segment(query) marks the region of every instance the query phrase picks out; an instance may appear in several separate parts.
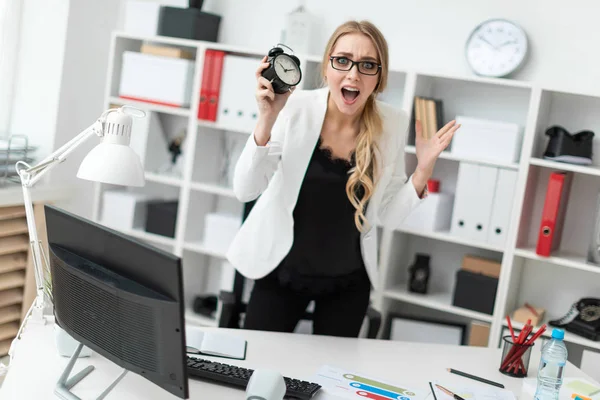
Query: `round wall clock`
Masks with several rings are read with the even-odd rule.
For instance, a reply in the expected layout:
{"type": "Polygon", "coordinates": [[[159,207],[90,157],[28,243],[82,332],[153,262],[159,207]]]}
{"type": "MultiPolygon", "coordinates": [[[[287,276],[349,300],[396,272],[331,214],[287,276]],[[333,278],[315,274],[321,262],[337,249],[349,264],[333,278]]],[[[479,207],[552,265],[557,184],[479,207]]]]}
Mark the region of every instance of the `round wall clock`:
{"type": "Polygon", "coordinates": [[[522,28],[515,23],[504,19],[490,19],[479,24],[471,33],[466,43],[465,51],[467,61],[471,69],[478,75],[492,77],[504,77],[510,75],[521,67],[525,60],[528,49],[528,40],[526,34],[522,28]]]}

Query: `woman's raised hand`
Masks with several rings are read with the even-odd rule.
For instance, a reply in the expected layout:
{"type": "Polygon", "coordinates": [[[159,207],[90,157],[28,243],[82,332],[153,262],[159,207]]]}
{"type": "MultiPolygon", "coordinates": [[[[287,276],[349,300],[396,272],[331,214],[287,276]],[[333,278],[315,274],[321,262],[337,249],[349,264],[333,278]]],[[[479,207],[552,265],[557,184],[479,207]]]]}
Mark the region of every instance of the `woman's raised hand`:
{"type": "Polygon", "coordinates": [[[256,72],[257,85],[256,96],[259,112],[259,118],[263,118],[267,121],[274,122],[278,115],[285,105],[289,97],[294,90],[295,87],[283,94],[276,94],[273,89],[271,82],[262,76],[261,74],[264,69],[268,68],[270,64],[267,61],[267,56],[265,56],[256,72]]]}

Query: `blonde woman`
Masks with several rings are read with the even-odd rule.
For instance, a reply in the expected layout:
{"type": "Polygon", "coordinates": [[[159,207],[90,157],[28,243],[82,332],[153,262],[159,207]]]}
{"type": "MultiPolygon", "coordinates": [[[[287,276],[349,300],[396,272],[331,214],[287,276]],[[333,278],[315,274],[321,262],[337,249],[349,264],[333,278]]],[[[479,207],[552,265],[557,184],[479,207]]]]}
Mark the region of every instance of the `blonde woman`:
{"type": "Polygon", "coordinates": [[[438,156],[448,145],[459,125],[449,121],[430,141],[422,139],[420,122],[416,124],[416,149],[418,165],[408,179],[405,172],[404,147],[409,118],[405,112],[380,102],[375,97],[386,88],[388,72],[388,46],[381,32],[369,21],[349,21],[338,27],[327,44],[322,63],[323,89],[292,91],[282,95],[275,94],[270,83],[261,76],[261,71],[269,65],[264,58],[256,73],[259,114],[258,122],[237,163],[234,178],[234,191],[240,201],[248,202],[258,198],[228,251],[228,259],[238,271],[255,282],[247,309],[244,327],[250,329],[293,332],[311,300],[315,302],[313,329],[314,334],[357,337],[368,306],[371,288],[380,286],[377,264],[377,230],[373,225],[378,221],[387,227],[396,227],[427,196],[426,185],[438,156]]]}

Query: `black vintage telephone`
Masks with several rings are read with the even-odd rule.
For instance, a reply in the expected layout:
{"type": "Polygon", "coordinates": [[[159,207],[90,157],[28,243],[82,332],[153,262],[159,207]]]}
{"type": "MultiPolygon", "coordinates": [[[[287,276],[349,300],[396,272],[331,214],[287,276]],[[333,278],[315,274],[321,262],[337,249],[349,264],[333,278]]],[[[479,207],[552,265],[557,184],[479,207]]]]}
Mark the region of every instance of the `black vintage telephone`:
{"type": "Polygon", "coordinates": [[[569,331],[594,341],[600,341],[600,299],[596,298],[583,298],[573,304],[567,314],[561,318],[549,321],[550,325],[564,328],[569,331]]]}

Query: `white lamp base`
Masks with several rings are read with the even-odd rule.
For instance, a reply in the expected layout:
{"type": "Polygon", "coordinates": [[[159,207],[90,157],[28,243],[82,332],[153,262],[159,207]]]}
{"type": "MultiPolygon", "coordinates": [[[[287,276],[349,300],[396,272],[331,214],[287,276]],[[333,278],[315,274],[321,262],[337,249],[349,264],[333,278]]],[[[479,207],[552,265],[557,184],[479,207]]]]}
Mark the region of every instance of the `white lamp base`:
{"type": "MultiPolygon", "coordinates": [[[[66,357],[72,357],[75,351],[80,343],[71,337],[66,331],[62,329],[59,325],[55,324],[54,331],[55,341],[59,355],[66,357]]],[[[83,346],[78,356],[79,358],[83,357],[87,357],[91,356],[92,352],[90,348],[83,346]]]]}

